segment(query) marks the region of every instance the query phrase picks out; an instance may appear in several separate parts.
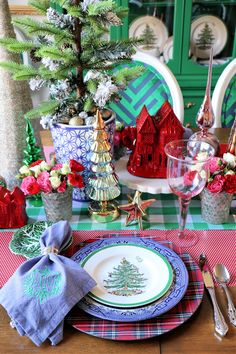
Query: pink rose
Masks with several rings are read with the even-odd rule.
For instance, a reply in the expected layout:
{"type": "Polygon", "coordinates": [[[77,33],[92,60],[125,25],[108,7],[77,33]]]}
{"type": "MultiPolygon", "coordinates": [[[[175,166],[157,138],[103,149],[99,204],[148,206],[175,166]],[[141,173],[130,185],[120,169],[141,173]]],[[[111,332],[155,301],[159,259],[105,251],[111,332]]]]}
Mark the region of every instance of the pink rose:
{"type": "Polygon", "coordinates": [[[224,183],[225,181],[225,177],[221,175],[217,175],[213,180],[214,181],[209,182],[207,186],[207,189],[212,193],[220,193],[223,189],[224,183]]]}
{"type": "Polygon", "coordinates": [[[214,173],[214,172],[222,169],[223,164],[223,160],[220,158],[216,157],[212,157],[208,163],[207,162],[207,166],[209,169],[210,173],[214,173]]]}
{"type": "Polygon", "coordinates": [[[40,187],[39,185],[33,176],[28,176],[23,179],[21,186],[21,188],[25,195],[34,195],[39,193],[40,191],[40,187]]]}
{"type": "Polygon", "coordinates": [[[66,191],[66,189],[67,185],[65,180],[64,180],[57,189],[58,194],[59,193],[62,193],[66,191]]]}
{"type": "Polygon", "coordinates": [[[44,171],[40,173],[37,179],[37,181],[40,187],[43,192],[48,193],[52,191],[52,188],[49,178],[50,177],[49,172],[45,171],[44,171]]]}

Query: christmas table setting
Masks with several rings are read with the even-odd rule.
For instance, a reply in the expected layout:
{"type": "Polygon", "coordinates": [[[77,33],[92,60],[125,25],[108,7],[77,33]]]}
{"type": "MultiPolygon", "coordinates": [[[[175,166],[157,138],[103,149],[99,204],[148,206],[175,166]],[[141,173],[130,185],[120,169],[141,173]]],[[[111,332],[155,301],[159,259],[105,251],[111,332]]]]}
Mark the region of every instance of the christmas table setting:
{"type": "Polygon", "coordinates": [[[208,348],[215,353],[234,351],[235,344],[235,304],[236,288],[235,257],[235,169],[235,124],[230,133],[223,130],[225,149],[220,148],[217,137],[208,131],[214,122],[209,98],[212,63],[211,53],[206,94],[197,118],[199,132],[184,140],[187,131],[176,114],[170,90],[155,68],[141,60],[138,54],[134,55],[141,39],[114,41],[107,40],[107,28],[121,25],[128,11],[111,1],[64,1],[59,0],[47,1],[30,0],[30,4],[43,16],[42,21],[28,17],[16,18],[12,22],[26,33],[26,41],[19,41],[15,38],[7,0],[0,0],[3,10],[0,15],[0,32],[4,34],[0,39],[0,68],[4,87],[0,91],[1,109],[0,120],[8,118],[8,125],[2,121],[0,134],[3,147],[0,151],[1,166],[0,189],[0,353],[16,353],[50,351],[72,353],[79,351],[83,353],[190,353],[208,353],[208,348]],[[113,152],[117,131],[115,120],[120,118],[119,105],[122,96],[128,99],[131,112],[131,96],[141,84],[139,110],[135,109],[136,127],[126,125],[121,132],[123,152],[129,150],[129,155],[115,163],[113,152]],[[230,205],[224,220],[212,224],[202,216],[200,194],[204,188],[215,194],[222,192],[231,194],[230,205]],[[50,95],[49,100],[33,108],[27,84],[35,92],[46,86],[50,95]],[[42,127],[50,130],[41,134],[43,150],[39,145],[30,119],[39,118],[42,127]],[[129,183],[120,174],[120,169],[145,182],[129,183]],[[155,76],[155,83],[149,82],[150,98],[145,90],[146,72],[155,76]],[[20,62],[22,51],[30,57],[30,66],[20,62]],[[195,237],[193,242],[184,243],[192,232],[195,237]],[[160,93],[153,89],[160,84],[160,93]],[[116,116],[111,108],[118,107],[116,116]]]}

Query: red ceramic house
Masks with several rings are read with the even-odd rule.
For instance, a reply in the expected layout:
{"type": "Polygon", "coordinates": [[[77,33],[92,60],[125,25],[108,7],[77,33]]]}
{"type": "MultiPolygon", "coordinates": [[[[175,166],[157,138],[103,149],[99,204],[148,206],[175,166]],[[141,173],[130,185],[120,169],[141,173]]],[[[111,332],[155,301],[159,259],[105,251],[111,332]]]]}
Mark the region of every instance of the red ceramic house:
{"type": "Polygon", "coordinates": [[[162,106],[155,116],[150,116],[147,110],[146,106],[143,107],[136,121],[137,134],[135,143],[132,150],[127,166],[128,171],[132,174],[137,176],[149,178],[166,178],[166,169],[167,159],[164,148],[167,143],[173,140],[181,139],[183,138],[184,130],[183,126],[175,115],[171,106],[167,100],[162,106]]]}

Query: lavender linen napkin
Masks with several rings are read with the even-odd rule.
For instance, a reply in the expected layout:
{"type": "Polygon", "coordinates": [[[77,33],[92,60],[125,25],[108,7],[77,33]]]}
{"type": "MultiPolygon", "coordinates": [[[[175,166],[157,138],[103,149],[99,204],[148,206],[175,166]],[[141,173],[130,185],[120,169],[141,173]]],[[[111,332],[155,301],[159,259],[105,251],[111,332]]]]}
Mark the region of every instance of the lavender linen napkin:
{"type": "Polygon", "coordinates": [[[41,237],[40,242],[42,255],[29,260],[22,264],[4,286],[0,291],[0,303],[7,311],[13,323],[20,335],[26,335],[39,347],[48,337],[53,346],[63,339],[63,321],[66,315],[76,303],[90,291],[96,284],[95,282],[83,268],[72,260],[63,256],[57,254],[67,242],[72,232],[68,221],[59,221],[45,230],[41,237]]]}

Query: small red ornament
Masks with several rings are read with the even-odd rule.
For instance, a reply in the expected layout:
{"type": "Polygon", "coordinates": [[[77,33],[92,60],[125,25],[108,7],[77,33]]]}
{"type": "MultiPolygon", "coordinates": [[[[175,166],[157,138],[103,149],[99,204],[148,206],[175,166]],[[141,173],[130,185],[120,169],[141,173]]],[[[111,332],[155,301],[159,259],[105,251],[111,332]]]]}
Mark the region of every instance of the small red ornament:
{"type": "Polygon", "coordinates": [[[27,224],[28,219],[25,208],[26,208],[25,196],[23,192],[16,186],[12,192],[5,188],[0,185],[0,228],[19,228],[27,224]]]}
{"type": "MultiPolygon", "coordinates": [[[[135,139],[133,137],[126,137],[129,147],[132,151],[127,166],[128,171],[132,174],[140,177],[151,178],[166,178],[166,173],[167,157],[164,151],[165,145],[171,141],[178,140],[183,138],[184,130],[183,126],[176,116],[171,106],[166,100],[155,116],[151,116],[147,110],[146,106],[143,107],[136,121],[136,134],[135,139]],[[130,142],[131,138],[133,138],[133,143],[130,142]]],[[[125,130],[130,131],[130,127],[126,127],[123,134],[125,136],[125,130]]],[[[134,133],[133,129],[131,133],[134,133]]],[[[123,139],[125,145],[125,138],[124,140],[123,139]]]]}

